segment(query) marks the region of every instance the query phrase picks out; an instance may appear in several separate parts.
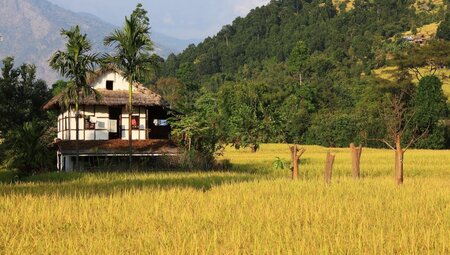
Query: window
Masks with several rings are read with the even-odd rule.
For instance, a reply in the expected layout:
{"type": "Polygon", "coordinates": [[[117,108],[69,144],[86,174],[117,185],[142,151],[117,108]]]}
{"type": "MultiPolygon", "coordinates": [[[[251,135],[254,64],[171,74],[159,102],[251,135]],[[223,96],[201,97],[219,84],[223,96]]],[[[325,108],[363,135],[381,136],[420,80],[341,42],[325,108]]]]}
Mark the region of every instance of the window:
{"type": "Polygon", "coordinates": [[[131,125],[132,129],[138,129],[140,128],[139,121],[139,116],[132,116],[131,121],[131,125]]]}
{"type": "Polygon", "coordinates": [[[106,89],[109,90],[113,90],[113,84],[114,82],[109,80],[107,81],[106,82],[106,89]]]}
{"type": "Polygon", "coordinates": [[[84,119],[84,124],[85,130],[95,130],[95,122],[91,122],[89,117],[85,118],[84,119]]]}
{"type": "Polygon", "coordinates": [[[153,122],[154,126],[168,126],[168,121],[165,119],[154,119],[153,122]]]}

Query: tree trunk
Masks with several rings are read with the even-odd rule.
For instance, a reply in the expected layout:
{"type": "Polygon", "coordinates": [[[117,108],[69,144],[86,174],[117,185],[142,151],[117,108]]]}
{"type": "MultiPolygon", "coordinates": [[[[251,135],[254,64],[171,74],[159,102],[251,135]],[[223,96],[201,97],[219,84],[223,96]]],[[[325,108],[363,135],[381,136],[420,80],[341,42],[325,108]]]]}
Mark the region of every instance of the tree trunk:
{"type": "Polygon", "coordinates": [[[401,147],[401,137],[400,135],[396,135],[395,142],[396,140],[395,155],[395,180],[396,184],[400,185],[403,184],[403,167],[404,151],[401,147]]]}
{"type": "Polygon", "coordinates": [[[133,110],[132,101],[132,79],[130,79],[129,84],[129,93],[128,118],[128,122],[129,130],[128,128],[129,135],[128,133],[129,145],[129,170],[132,170],[132,114],[133,110]]]}
{"type": "Polygon", "coordinates": [[[332,174],[332,170],[335,158],[335,155],[333,155],[329,152],[328,151],[327,155],[325,167],[325,175],[324,173],[325,179],[325,183],[327,184],[331,184],[332,174]]]}
{"type": "Polygon", "coordinates": [[[298,160],[299,158],[297,157],[298,151],[297,144],[296,146],[295,144],[294,149],[292,153],[293,153],[292,157],[293,155],[293,162],[292,162],[293,164],[292,179],[296,180],[297,178],[298,180],[298,160]]]}
{"type": "Polygon", "coordinates": [[[360,160],[362,152],[362,145],[358,145],[360,146],[357,148],[355,147],[354,143],[351,143],[350,146],[352,161],[352,175],[354,179],[359,179],[360,177],[360,160]]]}
{"type": "Polygon", "coordinates": [[[291,153],[291,163],[292,179],[294,180],[298,179],[298,166],[301,155],[307,150],[303,148],[299,151],[297,145],[292,146],[294,147],[290,147],[291,153]]]}
{"type": "Polygon", "coordinates": [[[75,100],[75,113],[76,131],[76,170],[78,172],[80,172],[79,155],[80,154],[79,149],[79,115],[80,117],[79,110],[79,93],[77,90],[77,94],[75,100]]]}

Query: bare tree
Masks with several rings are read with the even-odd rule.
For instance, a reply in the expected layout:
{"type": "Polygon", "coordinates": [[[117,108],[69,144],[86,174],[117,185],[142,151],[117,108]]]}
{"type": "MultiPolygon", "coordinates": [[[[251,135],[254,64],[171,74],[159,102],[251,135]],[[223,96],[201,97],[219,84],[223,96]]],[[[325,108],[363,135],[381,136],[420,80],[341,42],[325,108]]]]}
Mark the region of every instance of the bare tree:
{"type": "Polygon", "coordinates": [[[292,179],[294,180],[298,179],[298,168],[299,160],[306,150],[307,149],[301,148],[303,149],[299,150],[297,145],[293,145],[295,146],[289,146],[291,153],[291,163],[292,179]]]}
{"type": "Polygon", "coordinates": [[[398,185],[403,184],[403,174],[404,170],[403,165],[405,152],[416,142],[428,134],[429,127],[424,131],[419,133],[417,127],[410,127],[411,120],[414,116],[414,112],[407,106],[403,99],[405,95],[404,90],[398,95],[393,96],[387,100],[387,106],[383,108],[381,115],[384,121],[386,128],[386,137],[382,139],[379,139],[395,152],[395,180],[398,185]],[[405,133],[409,129],[412,135],[409,137],[404,148],[402,146],[402,139],[405,133]]]}

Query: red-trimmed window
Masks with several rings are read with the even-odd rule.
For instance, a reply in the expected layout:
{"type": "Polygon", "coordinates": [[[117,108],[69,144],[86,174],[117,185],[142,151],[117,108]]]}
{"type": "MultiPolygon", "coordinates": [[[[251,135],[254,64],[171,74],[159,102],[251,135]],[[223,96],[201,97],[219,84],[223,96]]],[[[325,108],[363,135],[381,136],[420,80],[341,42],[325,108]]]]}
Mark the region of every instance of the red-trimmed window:
{"type": "Polygon", "coordinates": [[[140,120],[139,116],[132,116],[131,121],[131,126],[133,130],[138,129],[140,129],[140,120]]]}

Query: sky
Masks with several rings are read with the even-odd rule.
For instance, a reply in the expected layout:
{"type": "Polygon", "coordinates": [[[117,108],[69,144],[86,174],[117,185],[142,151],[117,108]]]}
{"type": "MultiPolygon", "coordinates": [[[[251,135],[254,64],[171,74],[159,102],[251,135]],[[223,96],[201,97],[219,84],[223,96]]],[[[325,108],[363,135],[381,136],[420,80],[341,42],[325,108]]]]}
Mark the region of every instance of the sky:
{"type": "Polygon", "coordinates": [[[244,17],[253,8],[267,4],[270,0],[139,0],[48,0],[66,9],[76,12],[85,12],[96,15],[103,20],[118,26],[122,24],[125,16],[129,15],[139,2],[143,4],[144,8],[148,11],[150,19],[152,30],[161,33],[180,39],[202,39],[216,34],[224,25],[229,24],[238,16],[244,17]]]}

